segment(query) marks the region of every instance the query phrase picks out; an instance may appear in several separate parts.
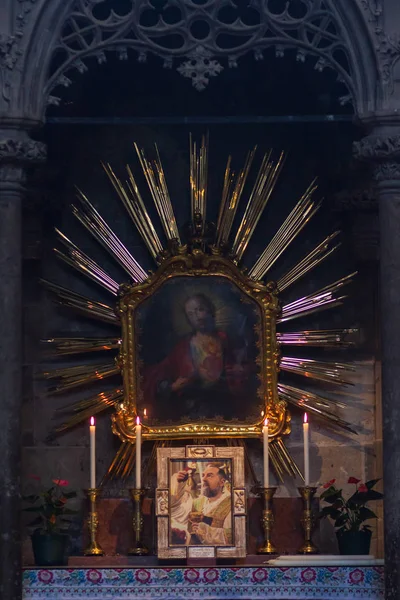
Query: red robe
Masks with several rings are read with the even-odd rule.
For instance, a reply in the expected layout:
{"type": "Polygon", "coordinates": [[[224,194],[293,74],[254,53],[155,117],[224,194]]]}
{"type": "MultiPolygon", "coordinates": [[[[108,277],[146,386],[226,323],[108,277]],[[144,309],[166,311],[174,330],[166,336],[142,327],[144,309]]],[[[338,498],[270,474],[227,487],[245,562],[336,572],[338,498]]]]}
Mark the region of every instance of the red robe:
{"type": "MultiPolygon", "coordinates": [[[[171,352],[159,364],[147,367],[144,372],[143,385],[143,402],[154,406],[163,394],[165,399],[174,399],[178,401],[190,396],[194,398],[200,394],[212,402],[216,394],[222,401],[224,396],[239,397],[244,391],[244,387],[248,374],[248,369],[237,363],[227,336],[224,332],[218,331],[207,340],[211,352],[201,350],[201,358],[195,360],[194,355],[197,351],[196,344],[190,345],[195,335],[190,335],[178,342],[171,352]],[[192,383],[174,392],[169,387],[180,378],[190,379],[192,383]],[[216,338],[214,345],[212,337],[216,338]]],[[[217,413],[219,407],[215,407],[217,413]]]]}

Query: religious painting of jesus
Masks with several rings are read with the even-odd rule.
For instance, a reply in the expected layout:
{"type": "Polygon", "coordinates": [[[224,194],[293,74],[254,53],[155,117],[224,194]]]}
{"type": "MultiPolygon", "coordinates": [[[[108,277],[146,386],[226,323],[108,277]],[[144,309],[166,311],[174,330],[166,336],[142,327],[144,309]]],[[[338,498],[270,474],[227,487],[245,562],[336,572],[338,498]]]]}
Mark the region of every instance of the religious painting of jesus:
{"type": "Polygon", "coordinates": [[[206,419],[245,419],[259,415],[263,404],[256,394],[260,384],[259,369],[256,365],[259,350],[257,344],[260,316],[258,304],[231,281],[221,276],[193,277],[182,276],[171,278],[139,306],[135,316],[135,329],[138,335],[138,368],[139,382],[138,409],[145,408],[152,421],[176,421],[206,419]]]}

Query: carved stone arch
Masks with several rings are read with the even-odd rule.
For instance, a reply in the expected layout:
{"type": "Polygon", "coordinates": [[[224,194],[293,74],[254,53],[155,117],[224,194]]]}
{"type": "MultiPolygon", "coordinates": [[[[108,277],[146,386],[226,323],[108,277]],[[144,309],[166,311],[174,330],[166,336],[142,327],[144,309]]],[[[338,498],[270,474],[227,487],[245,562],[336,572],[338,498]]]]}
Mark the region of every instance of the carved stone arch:
{"type": "Polygon", "coordinates": [[[262,59],[264,50],[273,46],[277,57],[283,56],[287,49],[296,49],[296,60],[303,62],[308,55],[315,57],[315,68],[321,71],[326,68],[333,68],[349,91],[341,100],[353,102],[355,113],[361,115],[376,109],[378,82],[378,71],[375,51],[364,16],[356,0],[254,0],[249,8],[241,9],[228,0],[167,0],[159,10],[148,0],[126,0],[124,13],[118,14],[110,8],[111,0],[46,0],[42,5],[31,33],[24,61],[24,94],[31,113],[43,119],[47,103],[58,103],[56,87],[70,85],[69,73],[74,70],[84,73],[88,68],[85,59],[95,56],[99,62],[106,60],[106,52],[115,51],[121,59],[125,59],[129,48],[135,50],[139,61],[145,61],[148,54],[158,55],[166,68],[176,68],[183,76],[190,77],[194,86],[201,90],[211,78],[227,67],[240,67],[240,57],[251,51],[257,61],[262,59]],[[192,32],[195,21],[210,31],[202,40],[192,32]],[[63,58],[53,73],[50,68],[56,53],[64,52],[63,58]],[[160,40],[168,40],[172,35],[181,40],[180,46],[167,46],[160,40]],[[230,47],[220,41],[224,35],[230,37],[230,47]],[[170,14],[166,16],[167,9],[175,11],[175,23],[170,14]],[[223,14],[222,9],[231,10],[229,19],[223,14]],[[145,25],[143,19],[144,10],[149,21],[145,25]],[[275,7],[281,2],[282,6],[278,11],[275,7]]]}

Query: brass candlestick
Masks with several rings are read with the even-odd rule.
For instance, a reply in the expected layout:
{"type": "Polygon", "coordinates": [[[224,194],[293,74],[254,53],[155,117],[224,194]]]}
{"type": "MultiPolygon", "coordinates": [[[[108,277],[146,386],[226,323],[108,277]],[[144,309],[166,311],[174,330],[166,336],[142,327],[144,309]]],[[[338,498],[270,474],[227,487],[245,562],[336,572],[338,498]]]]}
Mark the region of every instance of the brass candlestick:
{"type": "Polygon", "coordinates": [[[272,501],[278,487],[268,487],[266,488],[260,488],[260,494],[263,498],[264,506],[262,520],[263,527],[265,540],[263,546],[258,549],[258,554],[274,554],[278,553],[271,541],[271,535],[274,522],[274,517],[272,507],[272,501]]]}
{"type": "Polygon", "coordinates": [[[143,489],[133,488],[129,490],[133,501],[133,527],[135,536],[133,545],[127,554],[132,555],[140,556],[149,554],[149,550],[141,540],[141,536],[143,528],[142,503],[143,498],[145,494],[145,490],[143,489]]]}
{"type": "Polygon", "coordinates": [[[298,551],[299,554],[318,554],[318,549],[314,545],[311,540],[314,525],[314,521],[311,504],[312,504],[312,500],[317,490],[317,487],[304,486],[306,487],[299,487],[298,489],[304,503],[303,515],[301,521],[304,531],[304,543],[298,551]]]}
{"type": "Polygon", "coordinates": [[[96,504],[96,500],[100,493],[100,489],[96,488],[91,488],[86,491],[86,493],[90,503],[89,515],[87,521],[90,538],[90,542],[84,552],[84,555],[89,556],[100,556],[104,554],[103,550],[97,542],[96,538],[96,534],[98,526],[98,516],[96,504]]]}

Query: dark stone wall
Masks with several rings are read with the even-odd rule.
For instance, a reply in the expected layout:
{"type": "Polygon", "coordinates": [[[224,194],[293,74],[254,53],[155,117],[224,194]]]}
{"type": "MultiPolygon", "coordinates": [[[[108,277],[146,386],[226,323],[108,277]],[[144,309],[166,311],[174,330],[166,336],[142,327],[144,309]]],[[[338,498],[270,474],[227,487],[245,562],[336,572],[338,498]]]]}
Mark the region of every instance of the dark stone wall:
{"type": "MultiPolygon", "coordinates": [[[[151,59],[147,66],[129,60],[124,65],[112,60],[105,66],[92,65],[90,77],[73,76],[73,85],[63,94],[61,107],[49,109],[49,117],[124,119],[162,115],[167,118],[185,116],[224,117],[225,125],[210,125],[210,160],[208,218],[216,220],[227,156],[232,152],[234,168],[242,167],[247,150],[258,144],[257,167],[264,151],[272,148],[289,152],[284,172],[249,246],[246,262],[251,265],[314,177],[319,176],[323,207],[271,272],[271,278],[277,278],[332,231],[343,229],[342,248],[325,264],[288,292],[285,301],[310,293],[358,268],[359,276],[349,290],[350,299],[340,310],[328,311],[310,319],[293,322],[286,329],[359,327],[358,349],[339,354],[323,353],[326,359],[357,360],[360,367],[354,388],[341,390],[349,405],[348,418],[361,426],[362,434],[355,439],[313,423],[312,444],[313,478],[317,481],[354,474],[361,477],[376,473],[376,453],[375,390],[375,361],[377,357],[376,237],[373,233],[376,216],[373,198],[363,203],[366,177],[351,161],[351,142],[358,134],[350,122],[274,124],[257,124],[257,115],[349,114],[350,108],[343,109],[337,101],[342,91],[329,70],[318,76],[308,65],[295,64],[289,56],[278,63],[269,58],[262,65],[249,59],[247,68],[229,70],[224,78],[217,78],[205,93],[194,92],[188,81],[163,69],[151,59]],[[235,124],[235,117],[249,116],[248,123],[235,124]]],[[[121,282],[127,277],[73,217],[69,207],[74,198],[74,185],[82,189],[146,269],[151,267],[151,260],[101,168],[100,161],[110,162],[121,177],[126,163],[132,164],[140,185],[144,185],[133,147],[134,140],[150,152],[155,141],[158,145],[179,225],[183,225],[190,216],[188,141],[189,130],[198,137],[207,130],[207,125],[163,125],[154,123],[145,125],[48,124],[39,135],[49,146],[49,160],[45,169],[34,174],[24,212],[23,312],[24,316],[23,478],[26,491],[34,486],[28,475],[40,475],[45,482],[56,476],[70,481],[72,487],[81,491],[89,482],[89,435],[85,424],[48,442],[47,435],[62,418],[55,411],[97,390],[96,386],[57,396],[48,394],[40,373],[48,364],[43,356],[39,340],[57,335],[111,335],[115,330],[55,306],[38,281],[41,277],[108,303],[110,296],[56,260],[52,252],[55,242],[54,226],[58,227],[121,282]]],[[[119,445],[111,432],[109,414],[98,418],[97,447],[99,474],[105,471],[119,445]]],[[[302,447],[300,415],[293,414],[293,433],[288,444],[301,465],[302,447]]],[[[261,473],[261,447],[257,441],[249,442],[249,451],[257,473],[261,473]]],[[[81,520],[76,521],[71,551],[77,552],[81,546],[81,520]]],[[[297,495],[293,481],[280,488],[280,496],[297,495]]],[[[110,497],[123,495],[122,486],[113,483],[107,493],[110,497]]],[[[333,532],[325,535],[328,548],[333,532]]],[[[74,363],[58,361],[57,366],[74,363]]]]}

